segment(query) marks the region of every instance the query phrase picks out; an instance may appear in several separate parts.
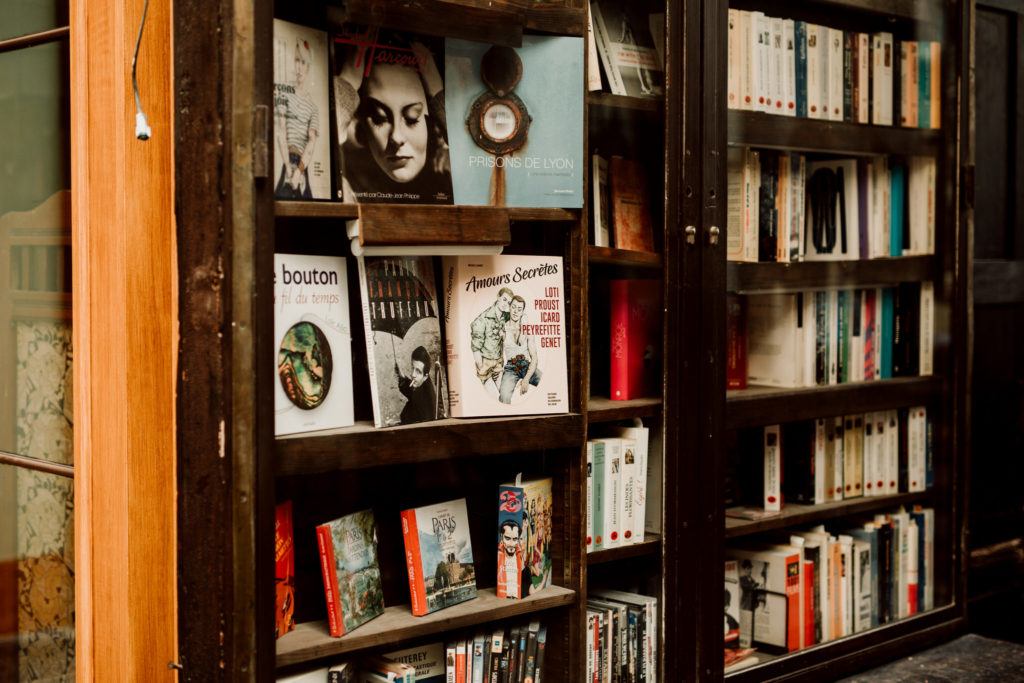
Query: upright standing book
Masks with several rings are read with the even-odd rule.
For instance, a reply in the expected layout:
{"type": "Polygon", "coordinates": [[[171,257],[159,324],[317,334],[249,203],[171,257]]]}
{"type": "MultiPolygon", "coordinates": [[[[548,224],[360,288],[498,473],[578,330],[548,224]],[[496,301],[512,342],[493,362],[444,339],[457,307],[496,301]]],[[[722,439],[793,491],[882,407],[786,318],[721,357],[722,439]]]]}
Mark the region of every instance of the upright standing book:
{"type": "Polygon", "coordinates": [[[363,510],[331,521],[316,527],[316,531],[327,603],[329,628],[332,636],[342,636],[384,612],[384,604],[377,550],[377,538],[373,510],[363,510]]]}
{"type": "Polygon", "coordinates": [[[364,324],[374,417],[377,428],[442,419],[448,416],[445,369],[442,360],[441,332],[436,292],[433,258],[425,256],[361,256],[358,260],[364,324]]]}
{"type": "Polygon", "coordinates": [[[352,389],[351,331],[349,318],[347,276],[344,257],[275,254],[274,279],[274,322],[278,382],[275,391],[275,435],[281,435],[347,426],[354,424],[352,389]]]}
{"type": "Polygon", "coordinates": [[[477,594],[473,553],[470,538],[466,500],[463,498],[437,504],[404,510],[401,515],[413,615],[420,616],[474,598],[477,594]]]}
{"type": "Polygon", "coordinates": [[[453,417],[568,413],[568,395],[563,262],[561,257],[498,255],[445,257],[443,261],[445,320],[451,413],[453,417]]]}
{"type": "Polygon", "coordinates": [[[500,485],[498,495],[498,531],[499,539],[496,593],[499,598],[519,599],[533,595],[551,584],[552,558],[551,552],[552,532],[552,478],[546,478],[523,481],[517,476],[516,481],[500,485]]]}
{"type": "Polygon", "coordinates": [[[294,539],[292,521],[292,502],[288,500],[278,504],[275,509],[275,636],[279,637],[293,630],[295,626],[294,614],[295,604],[295,574],[294,539]]]}
{"type": "Polygon", "coordinates": [[[662,289],[661,280],[611,280],[610,286],[611,327],[610,394],[611,400],[627,400],[660,394],[661,369],[662,289]]]}
{"type": "Polygon", "coordinates": [[[652,252],[655,250],[650,198],[647,186],[647,178],[643,167],[639,162],[614,155],[609,161],[608,173],[609,181],[612,233],[615,249],[652,252]]]}
{"type": "Polygon", "coordinates": [[[639,5],[621,0],[593,0],[590,4],[593,21],[594,36],[600,58],[613,94],[641,97],[656,97],[664,92],[664,74],[646,12],[639,5]]]}

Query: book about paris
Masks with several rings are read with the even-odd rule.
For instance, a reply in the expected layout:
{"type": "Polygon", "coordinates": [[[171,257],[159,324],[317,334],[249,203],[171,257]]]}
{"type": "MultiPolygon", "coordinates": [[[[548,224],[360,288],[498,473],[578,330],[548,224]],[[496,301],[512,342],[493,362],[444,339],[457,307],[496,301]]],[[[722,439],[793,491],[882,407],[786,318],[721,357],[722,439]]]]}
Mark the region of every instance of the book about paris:
{"type": "Polygon", "coordinates": [[[274,330],[278,381],[275,390],[275,435],[282,435],[354,425],[352,384],[351,331],[349,315],[347,277],[344,257],[279,254],[274,256],[274,330]]]}
{"type": "Polygon", "coordinates": [[[582,38],[523,35],[521,48],[514,48],[454,39],[445,41],[445,70],[446,100],[455,204],[463,205],[581,208],[583,201],[583,177],[586,172],[583,145],[583,109],[584,91],[582,38]]]}
{"type": "Polygon", "coordinates": [[[277,19],[273,20],[273,94],[274,170],[275,198],[289,200],[329,200],[331,196],[329,113],[328,42],[326,32],[277,19]]]}
{"type": "Polygon", "coordinates": [[[373,510],[362,510],[317,526],[316,530],[328,611],[328,619],[331,636],[337,637],[345,634],[383,613],[384,603],[377,549],[377,538],[373,510]]]}
{"type": "Polygon", "coordinates": [[[377,428],[435,420],[448,417],[447,381],[442,354],[441,332],[433,258],[428,256],[360,256],[358,260],[364,326],[375,424],[377,428]]]}
{"type": "Polygon", "coordinates": [[[563,259],[558,256],[491,255],[443,257],[443,273],[450,411],[453,417],[470,417],[562,413],[568,412],[568,382],[564,304],[563,259]]]}
{"type": "Polygon", "coordinates": [[[401,515],[411,599],[412,614],[420,616],[475,598],[477,594],[473,554],[470,537],[466,500],[462,498],[442,503],[404,510],[401,515]]]}

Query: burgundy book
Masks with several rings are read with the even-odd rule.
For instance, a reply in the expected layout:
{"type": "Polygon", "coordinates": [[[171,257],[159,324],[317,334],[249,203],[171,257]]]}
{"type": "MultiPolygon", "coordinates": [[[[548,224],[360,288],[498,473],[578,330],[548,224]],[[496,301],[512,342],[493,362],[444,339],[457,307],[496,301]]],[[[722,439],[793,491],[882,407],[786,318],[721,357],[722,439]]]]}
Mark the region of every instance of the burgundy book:
{"type": "Polygon", "coordinates": [[[610,329],[611,337],[610,372],[611,400],[628,400],[641,397],[660,395],[662,332],[662,285],[660,280],[611,280],[610,285],[610,329]]]}

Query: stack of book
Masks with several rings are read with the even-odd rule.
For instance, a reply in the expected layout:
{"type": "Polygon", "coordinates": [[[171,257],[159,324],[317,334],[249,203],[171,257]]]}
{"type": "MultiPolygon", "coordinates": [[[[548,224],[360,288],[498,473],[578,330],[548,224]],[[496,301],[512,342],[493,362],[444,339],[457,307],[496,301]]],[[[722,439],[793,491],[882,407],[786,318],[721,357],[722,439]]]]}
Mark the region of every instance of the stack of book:
{"type": "MultiPolygon", "coordinates": [[[[587,440],[587,496],[586,551],[590,552],[643,542],[645,531],[658,532],[657,519],[660,500],[648,494],[651,489],[648,485],[651,455],[650,429],[642,426],[609,428],[606,437],[587,440]]],[[[660,460],[654,464],[654,472],[660,471],[660,460]]]]}

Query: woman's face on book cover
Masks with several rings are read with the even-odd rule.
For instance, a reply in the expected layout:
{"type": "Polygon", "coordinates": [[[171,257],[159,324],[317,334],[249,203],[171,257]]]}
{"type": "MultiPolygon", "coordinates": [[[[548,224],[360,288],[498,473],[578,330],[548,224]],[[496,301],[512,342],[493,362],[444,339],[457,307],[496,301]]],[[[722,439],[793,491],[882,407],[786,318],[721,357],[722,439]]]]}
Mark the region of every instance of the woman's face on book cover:
{"type": "Polygon", "coordinates": [[[368,133],[367,142],[374,159],[383,172],[396,182],[405,183],[416,178],[425,165],[427,156],[428,130],[426,96],[418,73],[411,68],[384,64],[374,65],[366,84],[365,93],[369,105],[366,123],[368,133]]]}

